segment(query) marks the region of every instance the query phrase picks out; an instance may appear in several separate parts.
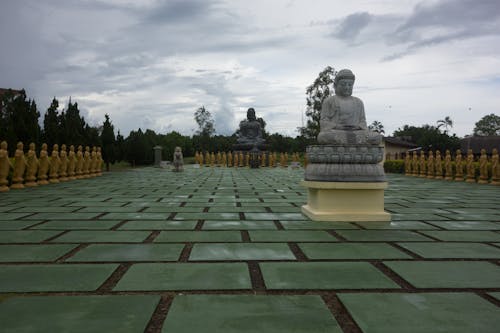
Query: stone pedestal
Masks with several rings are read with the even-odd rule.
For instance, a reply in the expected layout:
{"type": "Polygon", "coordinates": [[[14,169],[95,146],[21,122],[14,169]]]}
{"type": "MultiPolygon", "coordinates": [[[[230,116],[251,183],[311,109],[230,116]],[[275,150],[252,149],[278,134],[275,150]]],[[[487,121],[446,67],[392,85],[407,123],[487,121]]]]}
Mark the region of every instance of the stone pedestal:
{"type": "Polygon", "coordinates": [[[301,185],[308,189],[308,201],[306,205],[302,206],[302,212],[314,221],[343,221],[350,222],[373,221],[391,221],[391,215],[384,211],[384,189],[387,188],[387,182],[339,182],[307,181],[301,181],[301,185]]]}
{"type": "Polygon", "coordinates": [[[391,215],[384,211],[384,190],[387,186],[385,175],[382,164],[383,154],[383,147],[377,145],[363,144],[356,145],[316,145],[307,147],[308,164],[305,171],[305,179],[301,184],[308,189],[308,203],[302,207],[302,212],[311,219],[317,221],[391,221],[391,215]]]}
{"type": "Polygon", "coordinates": [[[154,148],[153,146],[154,154],[154,166],[159,168],[162,160],[162,147],[160,146],[155,146],[154,148]]]}

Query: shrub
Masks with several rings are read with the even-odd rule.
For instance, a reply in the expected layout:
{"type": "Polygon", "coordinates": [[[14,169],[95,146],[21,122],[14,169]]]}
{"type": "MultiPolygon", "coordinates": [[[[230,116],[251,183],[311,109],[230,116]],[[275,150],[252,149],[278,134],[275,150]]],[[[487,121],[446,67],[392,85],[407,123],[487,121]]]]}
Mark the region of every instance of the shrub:
{"type": "Polygon", "coordinates": [[[389,160],[384,162],[384,169],[386,173],[404,173],[404,160],[389,160]]]}

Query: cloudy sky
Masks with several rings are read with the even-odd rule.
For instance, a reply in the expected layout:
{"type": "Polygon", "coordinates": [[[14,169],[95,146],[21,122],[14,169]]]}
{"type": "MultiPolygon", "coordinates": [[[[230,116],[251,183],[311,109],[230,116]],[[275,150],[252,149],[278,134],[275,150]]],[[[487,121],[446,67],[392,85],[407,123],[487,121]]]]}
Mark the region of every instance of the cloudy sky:
{"type": "Polygon", "coordinates": [[[257,116],[265,118],[268,131],[295,136],[304,119],[306,88],[326,66],[352,69],[356,76],[354,94],[364,101],[368,121],[381,120],[388,134],[405,124],[415,125],[432,124],[448,115],[455,122],[451,132],[461,136],[472,133],[474,123],[488,113],[500,114],[500,0],[351,0],[347,1],[327,0],[72,0],[2,0],[0,14],[0,88],[26,89],[29,97],[35,99],[43,114],[54,96],[64,105],[70,96],[78,103],[82,113],[90,124],[101,124],[107,112],[115,126],[127,137],[130,130],[150,128],[163,134],[175,130],[188,135],[195,131],[194,110],[203,105],[213,114],[217,133],[230,135],[245,116],[247,107],[255,107],[257,116]]]}

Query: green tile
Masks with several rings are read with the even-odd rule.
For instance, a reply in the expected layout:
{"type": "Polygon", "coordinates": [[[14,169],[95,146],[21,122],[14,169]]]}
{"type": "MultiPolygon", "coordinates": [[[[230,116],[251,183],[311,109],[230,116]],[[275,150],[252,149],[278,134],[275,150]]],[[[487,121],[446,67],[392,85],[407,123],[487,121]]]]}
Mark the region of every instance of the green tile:
{"type": "Polygon", "coordinates": [[[456,243],[434,242],[420,242],[416,243],[399,243],[399,245],[425,258],[466,258],[475,259],[473,258],[482,259],[500,259],[500,249],[485,244],[471,243],[456,243]]]}
{"type": "MultiPolygon", "coordinates": [[[[0,216],[0,223],[2,223],[4,221],[9,221],[14,220],[30,215],[30,213],[1,213],[0,216]]],[[[43,221],[43,218],[42,219],[43,221]]]]}
{"type": "Polygon", "coordinates": [[[440,332],[467,333],[473,332],[490,333],[497,332],[500,324],[500,312],[496,306],[471,293],[423,293],[419,294],[413,293],[409,294],[405,293],[355,293],[351,294],[339,294],[340,299],[363,332],[382,333],[417,333],[440,332]]]}
{"type": "Polygon", "coordinates": [[[184,246],[183,244],[92,244],[81,250],[66,261],[80,261],[113,262],[136,261],[177,261],[184,246]]]}
{"type": "Polygon", "coordinates": [[[433,214],[419,214],[401,213],[403,214],[397,213],[392,213],[391,217],[393,221],[403,221],[407,220],[412,221],[431,221],[446,220],[450,220],[450,218],[445,217],[441,215],[433,214]]]}
{"type": "Polygon", "coordinates": [[[245,213],[245,216],[247,220],[308,220],[308,218],[302,214],[300,213],[245,213]]]}
{"type": "Polygon", "coordinates": [[[42,245],[0,245],[0,262],[29,262],[52,261],[60,257],[76,247],[76,245],[62,244],[44,244],[42,245]]]}
{"type": "Polygon", "coordinates": [[[24,219],[33,220],[33,219],[40,220],[85,220],[94,218],[98,216],[100,214],[96,213],[82,213],[77,212],[73,213],[36,213],[36,214],[25,217],[24,219]]]}
{"type": "Polygon", "coordinates": [[[21,230],[19,231],[4,231],[0,232],[0,243],[39,243],[60,233],[60,231],[51,231],[29,230],[21,230]]]}
{"type": "Polygon", "coordinates": [[[29,220],[31,221],[25,220],[14,220],[10,221],[0,221],[0,230],[20,230],[35,224],[42,222],[41,220],[39,221],[35,221],[29,220]]]}
{"type": "Polygon", "coordinates": [[[56,221],[48,221],[42,224],[36,226],[32,228],[33,230],[37,229],[44,230],[75,230],[79,229],[98,230],[104,230],[109,229],[120,222],[119,220],[58,220],[56,221]]]}
{"type": "Polygon", "coordinates": [[[239,231],[163,231],[155,238],[154,242],[242,242],[241,234],[239,231]]]}
{"type": "Polygon", "coordinates": [[[134,264],[126,273],[113,290],[119,291],[164,290],[218,290],[241,289],[251,289],[251,284],[250,277],[247,265],[243,263],[214,263],[206,264],[202,263],[194,264],[186,263],[158,264],[134,264]]]}
{"type": "Polygon", "coordinates": [[[386,222],[357,222],[358,225],[362,226],[367,229],[384,229],[389,230],[387,229],[402,230],[433,230],[438,229],[434,226],[423,222],[415,221],[392,221],[388,223],[386,222]]]}
{"type": "Polygon", "coordinates": [[[417,288],[500,288],[500,267],[486,262],[449,261],[451,262],[440,261],[424,262],[383,262],[390,268],[417,288]]]}
{"type": "Polygon", "coordinates": [[[320,244],[308,243],[299,244],[299,246],[308,258],[313,260],[324,259],[406,259],[411,257],[388,244],[374,243],[335,243],[331,244],[327,243],[320,244]]]}
{"type": "Polygon", "coordinates": [[[287,244],[254,243],[229,243],[227,244],[195,244],[191,252],[190,259],[194,261],[201,260],[288,260],[294,260],[295,258],[287,244]]]}
{"type": "Polygon", "coordinates": [[[200,219],[207,220],[237,220],[241,217],[239,217],[239,213],[232,212],[229,212],[225,213],[178,213],[174,218],[174,220],[196,220],[200,219]]]}
{"type": "Polygon", "coordinates": [[[422,231],[423,234],[445,241],[457,241],[486,242],[491,242],[500,241],[500,234],[495,232],[487,231],[422,231]]]}
{"type": "Polygon", "coordinates": [[[397,284],[393,282],[382,273],[369,263],[357,262],[292,262],[274,263],[259,263],[264,278],[265,284],[268,289],[343,289],[398,288],[397,284]]]}
{"type": "Polygon", "coordinates": [[[437,222],[430,222],[433,224],[442,228],[450,230],[500,230],[500,223],[481,221],[441,221],[437,222]]]}
{"type": "Polygon", "coordinates": [[[159,300],[159,296],[147,295],[118,295],[116,296],[34,296],[12,297],[0,303],[0,321],[5,332],[70,332],[74,333],[95,332],[143,332],[159,300]]]}
{"type": "Polygon", "coordinates": [[[170,213],[146,213],[142,212],[128,213],[122,212],[124,213],[109,213],[100,217],[99,219],[108,220],[108,219],[113,220],[166,220],[170,215],[170,213]]]}
{"type": "Polygon", "coordinates": [[[137,207],[124,207],[118,206],[120,207],[112,206],[107,207],[103,206],[89,206],[81,208],[77,211],[80,212],[87,212],[103,214],[104,213],[134,213],[138,212],[141,208],[137,207]]]}
{"type": "Polygon", "coordinates": [[[339,230],[338,233],[345,238],[350,241],[428,241],[431,239],[418,234],[411,231],[401,230],[402,231],[396,230],[339,230]]]}
{"type": "Polygon", "coordinates": [[[56,238],[51,242],[71,242],[75,243],[100,242],[132,242],[139,243],[144,241],[151,233],[147,231],[109,231],[105,230],[103,231],[71,231],[56,238]]]}
{"type": "Polygon", "coordinates": [[[283,229],[292,230],[308,230],[306,229],[314,230],[321,229],[325,230],[334,229],[359,229],[359,227],[347,222],[328,222],[324,221],[320,222],[311,221],[307,221],[279,220],[280,224],[285,228],[283,229]]]}
{"type": "Polygon", "coordinates": [[[276,230],[277,228],[275,224],[271,221],[250,221],[246,220],[234,221],[213,221],[209,220],[204,222],[202,229],[205,230],[260,230],[258,229],[267,230],[276,230]]]}
{"type": "Polygon", "coordinates": [[[37,292],[60,291],[92,291],[97,289],[111,274],[118,266],[113,264],[87,265],[72,265],[55,264],[51,265],[0,265],[0,292],[37,292]]]}
{"type": "Polygon", "coordinates": [[[258,242],[306,242],[310,241],[327,242],[336,242],[337,240],[334,236],[324,231],[316,231],[294,230],[283,230],[269,231],[249,231],[251,241],[258,242]]]}
{"type": "Polygon", "coordinates": [[[172,221],[129,221],[119,227],[119,230],[191,230],[195,228],[197,221],[186,221],[188,220],[180,221],[172,221]]]}
{"type": "Polygon", "coordinates": [[[198,332],[237,332],[260,333],[308,333],[312,332],[319,333],[338,333],[342,331],[322,300],[319,296],[311,295],[298,296],[282,295],[181,295],[175,297],[163,326],[163,332],[189,333],[198,332]]]}

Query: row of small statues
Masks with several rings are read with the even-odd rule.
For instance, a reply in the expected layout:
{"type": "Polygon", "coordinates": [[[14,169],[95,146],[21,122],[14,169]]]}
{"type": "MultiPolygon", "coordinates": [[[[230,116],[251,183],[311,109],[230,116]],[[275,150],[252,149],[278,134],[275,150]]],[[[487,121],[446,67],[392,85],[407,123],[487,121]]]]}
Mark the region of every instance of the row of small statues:
{"type": "Polygon", "coordinates": [[[86,146],[84,151],[81,145],[77,147],[77,152],[72,144],[67,152],[66,144],[62,144],[60,150],[58,144],[54,144],[51,154],[48,153],[46,143],[42,144],[39,155],[37,156],[34,143],[30,143],[28,152],[25,155],[23,142],[18,142],[12,163],[8,154],[8,146],[6,141],[0,142],[0,192],[4,192],[9,190],[9,186],[8,176],[12,169],[12,177],[10,189],[19,189],[52,183],[77,179],[89,178],[102,175],[102,156],[100,147],[92,147],[86,146]]]}
{"type": "MultiPolygon", "coordinates": [[[[195,154],[195,163],[201,166],[206,165],[204,166],[236,167],[250,167],[250,160],[252,157],[252,153],[236,152],[219,152],[215,153],[206,152],[205,154],[197,152],[195,154]]],[[[288,167],[289,156],[287,152],[278,154],[276,152],[262,153],[254,156],[259,159],[259,165],[262,167],[277,167],[279,162],[280,167],[288,167]]],[[[292,167],[300,167],[300,157],[298,153],[292,153],[291,160],[292,158],[292,167]]]]}
{"type": "MultiPolygon", "coordinates": [[[[457,150],[454,160],[455,164],[453,168],[453,161],[450,150],[446,150],[444,160],[441,156],[440,151],[433,152],[429,151],[427,157],[424,151],[420,151],[420,156],[415,152],[406,155],[405,160],[405,174],[411,176],[426,177],[424,178],[464,181],[472,183],[476,183],[476,166],[472,149],[468,149],[467,155],[464,159],[460,150],[457,150]]],[[[499,155],[497,149],[493,149],[490,162],[485,149],[482,149],[479,159],[479,178],[477,182],[481,184],[488,184],[491,176],[491,184],[500,185],[499,155]],[[492,167],[487,166],[489,161],[492,167]]]]}

